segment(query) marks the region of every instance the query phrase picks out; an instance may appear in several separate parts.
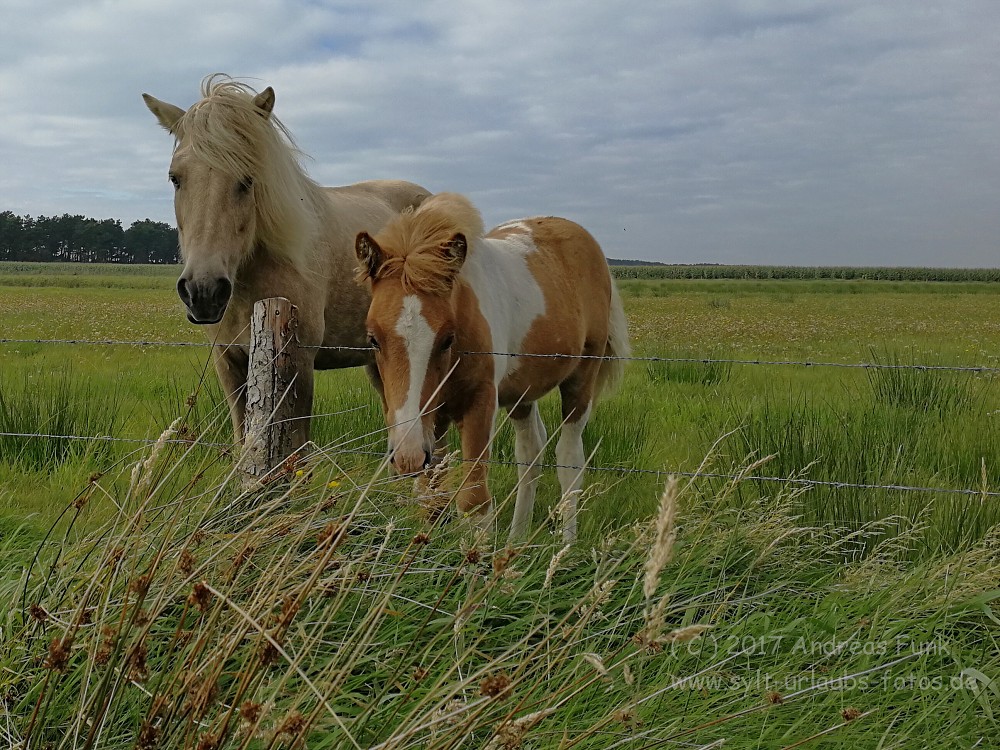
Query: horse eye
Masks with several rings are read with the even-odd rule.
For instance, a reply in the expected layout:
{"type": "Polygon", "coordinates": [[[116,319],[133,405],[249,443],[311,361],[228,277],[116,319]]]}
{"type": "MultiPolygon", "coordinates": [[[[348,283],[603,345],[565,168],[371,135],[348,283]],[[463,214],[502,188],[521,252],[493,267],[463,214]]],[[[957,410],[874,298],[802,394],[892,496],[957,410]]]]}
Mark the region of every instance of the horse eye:
{"type": "Polygon", "coordinates": [[[376,351],[380,351],[380,346],[377,340],[374,335],[368,334],[368,343],[371,348],[376,351]]]}
{"type": "Polygon", "coordinates": [[[180,185],[180,181],[179,177],[175,174],[171,173],[169,176],[169,181],[174,185],[175,189],[179,189],[180,185]]]}
{"type": "Polygon", "coordinates": [[[440,345],[440,349],[442,352],[446,351],[451,348],[454,342],[454,333],[445,336],[440,345]]]}
{"type": "Polygon", "coordinates": [[[253,186],[253,178],[248,176],[241,180],[238,185],[238,190],[241,194],[245,194],[249,192],[253,186]]]}

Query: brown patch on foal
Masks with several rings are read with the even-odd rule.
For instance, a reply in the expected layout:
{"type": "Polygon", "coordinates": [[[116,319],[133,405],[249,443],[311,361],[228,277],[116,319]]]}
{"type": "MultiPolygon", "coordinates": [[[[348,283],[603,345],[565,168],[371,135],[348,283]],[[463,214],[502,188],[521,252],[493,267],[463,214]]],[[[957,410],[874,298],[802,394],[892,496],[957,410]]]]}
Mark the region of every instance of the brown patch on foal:
{"type": "MultiPolygon", "coordinates": [[[[538,251],[528,254],[526,260],[546,299],[546,314],[533,322],[522,344],[523,353],[604,356],[607,345],[611,287],[606,262],[596,240],[585,230],[573,222],[557,217],[538,217],[500,226],[486,237],[502,238],[529,232],[538,251]],[[581,296],[564,294],[564,288],[585,288],[596,280],[608,280],[599,286],[601,294],[585,299],[581,296]]],[[[596,375],[588,371],[599,369],[600,360],[589,362],[569,356],[564,359],[545,357],[519,357],[515,367],[500,384],[499,405],[508,407],[522,400],[533,402],[568,379],[581,366],[589,373],[582,379],[588,387],[574,389],[575,402],[568,412],[564,407],[564,419],[581,403],[589,403],[596,375]]]]}

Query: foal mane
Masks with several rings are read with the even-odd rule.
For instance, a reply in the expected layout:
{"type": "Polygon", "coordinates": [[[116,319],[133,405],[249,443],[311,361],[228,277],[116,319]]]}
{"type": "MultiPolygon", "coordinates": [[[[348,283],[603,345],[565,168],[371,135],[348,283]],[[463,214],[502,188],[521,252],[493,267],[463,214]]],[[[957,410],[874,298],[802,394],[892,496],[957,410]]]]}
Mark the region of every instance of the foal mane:
{"type": "MultiPolygon", "coordinates": [[[[451,251],[452,241],[456,234],[464,234],[469,252],[485,233],[481,215],[468,198],[457,193],[439,193],[428,198],[415,210],[408,208],[376,234],[375,240],[382,249],[383,261],[371,280],[399,278],[405,290],[434,294],[446,294],[451,290],[453,280],[465,257],[456,257],[451,251]]],[[[362,278],[369,278],[367,271],[362,271],[362,278]]]]}
{"type": "Polygon", "coordinates": [[[253,103],[257,93],[252,87],[221,74],[213,74],[203,79],[201,89],[202,99],[190,107],[175,127],[176,142],[190,148],[196,158],[237,179],[253,178],[256,203],[258,238],[266,248],[292,262],[301,262],[310,249],[319,218],[321,188],[304,172],[299,161],[303,156],[285,125],[272,113],[265,113],[253,103]]]}

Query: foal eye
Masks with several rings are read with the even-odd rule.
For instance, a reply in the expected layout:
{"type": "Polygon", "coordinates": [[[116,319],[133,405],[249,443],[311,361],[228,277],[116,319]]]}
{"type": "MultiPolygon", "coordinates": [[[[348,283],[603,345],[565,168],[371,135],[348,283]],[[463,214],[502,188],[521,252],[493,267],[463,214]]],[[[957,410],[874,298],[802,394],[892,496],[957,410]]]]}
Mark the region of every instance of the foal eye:
{"type": "Polygon", "coordinates": [[[371,348],[376,351],[380,351],[380,346],[377,340],[374,335],[368,334],[368,343],[371,348]]]}
{"type": "Polygon", "coordinates": [[[451,348],[454,342],[454,334],[449,334],[445,336],[440,345],[440,351],[444,352],[451,348]]]}
{"type": "Polygon", "coordinates": [[[174,185],[175,189],[179,189],[180,185],[180,181],[179,177],[175,174],[170,173],[169,177],[169,181],[174,185]]]}

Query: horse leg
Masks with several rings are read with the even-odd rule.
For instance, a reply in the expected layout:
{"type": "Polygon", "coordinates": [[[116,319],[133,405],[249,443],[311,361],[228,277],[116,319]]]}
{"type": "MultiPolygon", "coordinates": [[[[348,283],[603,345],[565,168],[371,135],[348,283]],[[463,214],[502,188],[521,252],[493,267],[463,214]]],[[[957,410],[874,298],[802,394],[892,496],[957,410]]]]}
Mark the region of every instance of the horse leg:
{"type": "Polygon", "coordinates": [[[239,347],[214,347],[213,352],[213,359],[218,378],[225,394],[229,408],[234,436],[234,443],[240,444],[244,441],[246,405],[246,389],[248,369],[248,354],[239,347]]]}
{"type": "Polygon", "coordinates": [[[471,399],[469,408],[459,422],[463,458],[468,468],[456,496],[456,502],[459,513],[472,519],[479,526],[485,528],[491,524],[493,511],[492,500],[487,483],[491,443],[493,436],[495,416],[497,408],[496,392],[491,388],[471,399]]]}
{"type": "Polygon", "coordinates": [[[510,410],[511,421],[515,431],[515,452],[518,475],[518,485],[510,536],[512,542],[524,540],[530,528],[538,480],[541,474],[541,468],[534,464],[540,459],[546,438],[545,427],[541,420],[537,403],[522,403],[510,410]]]}
{"type": "Polygon", "coordinates": [[[388,407],[385,398],[383,382],[377,366],[373,362],[365,365],[366,372],[370,381],[379,395],[381,401],[383,406],[383,414],[388,413],[388,407]]]}
{"type": "Polygon", "coordinates": [[[292,438],[290,447],[293,453],[299,450],[309,442],[310,438],[314,393],[314,379],[315,349],[299,349],[295,364],[295,380],[288,397],[294,397],[292,416],[294,420],[292,427],[292,438]]]}
{"type": "Polygon", "coordinates": [[[562,495],[561,501],[563,508],[563,539],[568,543],[575,540],[577,533],[577,511],[578,499],[583,483],[584,465],[586,461],[582,436],[590,415],[592,402],[600,360],[589,360],[581,364],[574,374],[560,385],[561,403],[563,421],[559,440],[556,447],[557,469],[562,495]]]}

